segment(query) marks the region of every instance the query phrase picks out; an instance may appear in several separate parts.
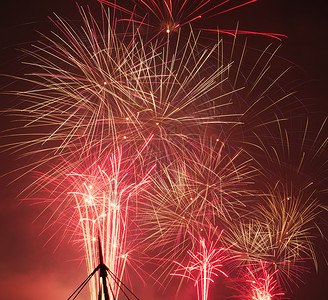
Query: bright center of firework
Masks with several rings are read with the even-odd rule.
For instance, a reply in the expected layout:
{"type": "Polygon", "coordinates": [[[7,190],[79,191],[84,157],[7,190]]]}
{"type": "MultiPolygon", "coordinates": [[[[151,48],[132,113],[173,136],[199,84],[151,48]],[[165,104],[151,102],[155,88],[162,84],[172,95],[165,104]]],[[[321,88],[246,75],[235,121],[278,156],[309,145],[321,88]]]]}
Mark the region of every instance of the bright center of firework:
{"type": "Polygon", "coordinates": [[[112,202],[111,204],[110,202],[110,207],[113,209],[119,209],[120,207],[121,206],[117,204],[112,202]]]}
{"type": "Polygon", "coordinates": [[[86,197],[85,200],[86,204],[90,204],[89,205],[93,204],[92,197],[86,197]]]}
{"type": "Polygon", "coordinates": [[[165,30],[166,33],[169,34],[174,31],[176,31],[176,30],[179,26],[180,25],[176,25],[173,20],[169,19],[170,20],[166,20],[162,22],[162,30],[165,30]]]}

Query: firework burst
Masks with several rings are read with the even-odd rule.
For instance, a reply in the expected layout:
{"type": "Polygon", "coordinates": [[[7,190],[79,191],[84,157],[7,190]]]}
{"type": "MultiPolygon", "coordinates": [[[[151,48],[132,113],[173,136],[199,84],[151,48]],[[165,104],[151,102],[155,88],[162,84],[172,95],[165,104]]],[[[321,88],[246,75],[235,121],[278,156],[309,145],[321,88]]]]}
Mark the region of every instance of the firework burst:
{"type": "MultiPolygon", "coordinates": [[[[130,17],[127,19],[121,18],[120,21],[132,21],[143,26],[146,26],[148,32],[150,30],[154,30],[157,37],[162,33],[169,34],[173,32],[177,32],[180,28],[192,23],[201,24],[200,20],[206,20],[242,7],[257,1],[258,0],[252,0],[248,1],[238,0],[212,1],[214,0],[204,1],[191,1],[185,0],[163,1],[143,0],[131,1],[127,3],[121,4],[116,1],[100,0],[96,0],[126,14],[130,17]]],[[[252,31],[240,30],[236,29],[234,30],[224,29],[220,30],[216,29],[210,29],[207,27],[202,27],[202,30],[217,32],[234,36],[238,34],[251,34],[267,36],[280,40],[281,38],[286,36],[282,34],[270,33],[263,33],[252,31]]]]}
{"type": "MultiPolygon", "coordinates": [[[[214,3],[214,1],[194,1],[194,3],[185,0],[181,1],[154,1],[148,0],[144,1],[135,1],[139,3],[138,7],[143,7],[146,12],[150,12],[153,17],[157,20],[150,26],[155,27],[159,27],[161,31],[168,33],[177,29],[198,19],[210,16],[212,17],[238,8],[256,1],[258,0],[244,1],[240,1],[237,3],[230,3],[239,1],[220,1],[220,3],[214,3]]],[[[98,0],[99,2],[104,3],[114,8],[130,14],[136,16],[141,23],[142,17],[134,12],[121,6],[114,2],[103,0],[98,0]]]]}
{"type": "Polygon", "coordinates": [[[45,41],[35,45],[33,50],[26,51],[35,61],[26,63],[38,71],[31,73],[31,79],[24,79],[32,84],[33,88],[20,92],[16,92],[24,101],[24,108],[12,110],[13,115],[22,117],[27,128],[35,130],[31,139],[22,143],[14,144],[13,148],[18,147],[25,150],[25,154],[30,154],[30,149],[38,145],[38,148],[52,148],[55,153],[65,153],[65,149],[79,140],[82,135],[85,139],[84,146],[87,152],[90,145],[97,143],[102,147],[111,146],[119,140],[124,138],[124,133],[120,131],[120,124],[126,120],[129,108],[126,103],[133,102],[136,78],[140,78],[143,69],[148,68],[146,55],[143,51],[142,41],[138,40],[137,31],[129,38],[114,31],[111,25],[110,16],[103,9],[103,22],[96,22],[92,15],[80,8],[83,24],[82,29],[79,30],[65,20],[58,17],[53,22],[58,29],[51,37],[44,36],[45,41]],[[47,134],[39,128],[46,128],[47,134]]]}
{"type": "Polygon", "coordinates": [[[210,283],[214,281],[213,278],[221,274],[226,277],[228,277],[227,273],[222,270],[223,264],[226,264],[227,262],[236,258],[236,256],[230,256],[227,252],[230,247],[219,247],[219,241],[223,232],[223,231],[216,235],[217,227],[212,233],[209,231],[206,237],[201,237],[198,239],[191,234],[194,244],[197,240],[199,249],[196,253],[194,250],[187,250],[190,260],[186,266],[176,261],[173,262],[178,265],[178,269],[173,273],[171,275],[185,278],[193,280],[197,289],[197,295],[199,300],[208,300],[208,295],[210,283]]]}
{"type": "Polygon", "coordinates": [[[254,267],[246,267],[246,270],[240,274],[240,278],[236,279],[236,285],[240,287],[235,289],[239,291],[238,299],[271,300],[274,299],[283,299],[284,293],[281,289],[275,277],[278,271],[278,270],[274,271],[273,273],[269,273],[266,268],[265,264],[260,263],[257,268],[253,266],[254,267]]]}
{"type": "Polygon", "coordinates": [[[197,235],[199,231],[207,230],[214,224],[228,224],[246,208],[246,199],[253,193],[249,186],[249,181],[255,171],[248,168],[247,162],[243,161],[238,165],[238,157],[241,153],[237,152],[231,157],[232,149],[227,150],[224,143],[210,140],[205,142],[204,138],[200,144],[196,139],[190,146],[185,148],[185,154],[169,164],[165,160],[157,165],[156,173],[151,174],[151,188],[145,191],[146,198],[142,207],[142,231],[146,234],[145,239],[149,244],[150,256],[163,262],[159,268],[162,272],[160,276],[165,276],[174,267],[169,263],[173,260],[181,260],[185,253],[192,245],[191,235],[197,235]],[[168,272],[163,272],[165,268],[168,272]]]}
{"type": "Polygon", "coordinates": [[[260,197],[259,203],[255,204],[256,209],[252,212],[242,218],[227,230],[224,242],[227,244],[236,243],[231,252],[240,254],[239,265],[250,266],[257,268],[259,262],[265,265],[265,269],[271,274],[278,271],[275,276],[278,283],[285,288],[291,288],[290,282],[296,284],[302,281],[302,274],[308,270],[305,262],[309,260],[316,261],[316,256],[313,247],[316,236],[316,227],[315,220],[320,209],[318,203],[311,198],[305,199],[300,191],[291,193],[287,191],[281,186],[277,185],[274,190],[267,194],[260,197]]]}
{"type": "MultiPolygon", "coordinates": [[[[81,159],[86,153],[79,154],[75,151],[71,158],[72,164],[66,158],[63,163],[57,166],[57,170],[50,175],[44,174],[38,179],[38,183],[45,189],[49,189],[53,216],[52,221],[56,224],[63,224],[65,235],[70,232],[81,245],[84,250],[88,273],[92,272],[98,264],[98,240],[100,241],[104,257],[104,263],[117,279],[130,278],[123,272],[127,263],[136,271],[141,267],[131,264],[130,256],[141,251],[136,245],[140,231],[136,223],[136,216],[138,212],[138,199],[149,182],[149,175],[156,165],[147,164],[141,157],[141,152],[135,149],[119,147],[106,154],[101,152],[102,159],[98,160],[100,153],[94,149],[90,149],[87,157],[81,164],[81,159]],[[56,174],[54,178],[50,177],[56,174]]],[[[119,289],[115,278],[110,278],[108,283],[114,300],[118,295],[119,289]]],[[[97,299],[97,287],[99,283],[94,277],[90,286],[92,299],[97,299]]]]}
{"type": "Polygon", "coordinates": [[[44,37],[46,41],[34,46],[34,51],[26,51],[36,62],[26,63],[39,71],[31,74],[31,79],[24,79],[35,87],[21,92],[12,92],[25,100],[22,109],[13,109],[9,112],[14,116],[18,117],[33,138],[25,140],[25,134],[17,135],[24,140],[12,144],[7,150],[24,150],[24,157],[39,152],[45,155],[33,165],[26,166],[29,170],[42,164],[47,164],[57,157],[65,155],[71,144],[78,143],[81,136],[85,137],[82,149],[87,152],[89,147],[110,148],[120,142],[130,142],[140,147],[150,135],[154,135],[153,157],[159,158],[174,159],[185,151],[186,141],[196,139],[211,127],[218,125],[235,124],[237,116],[230,107],[230,95],[235,92],[232,88],[222,89],[223,82],[227,81],[230,64],[224,65],[211,59],[221,42],[212,47],[199,48],[198,37],[191,32],[186,43],[182,43],[178,36],[173,52],[169,41],[163,45],[143,43],[136,28],[131,37],[126,33],[118,34],[112,28],[109,13],[103,12],[103,23],[97,23],[93,16],[80,8],[83,22],[82,33],[60,17],[53,21],[59,31],[52,37],[44,37]]]}

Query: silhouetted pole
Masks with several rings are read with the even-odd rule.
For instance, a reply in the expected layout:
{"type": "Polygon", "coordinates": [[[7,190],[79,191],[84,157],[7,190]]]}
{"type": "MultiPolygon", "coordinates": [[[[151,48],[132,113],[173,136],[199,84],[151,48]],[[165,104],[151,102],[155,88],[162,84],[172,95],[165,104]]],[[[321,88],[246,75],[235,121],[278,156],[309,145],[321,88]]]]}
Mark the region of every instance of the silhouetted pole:
{"type": "MultiPolygon", "coordinates": [[[[109,296],[107,284],[107,274],[111,277],[116,285],[128,300],[130,299],[127,293],[130,293],[135,299],[139,300],[139,298],[106,266],[103,261],[102,247],[101,246],[100,238],[98,235],[98,244],[99,264],[93,271],[71,295],[67,300],[75,300],[82,290],[88,283],[99,269],[99,287],[98,300],[102,300],[102,295],[104,295],[104,300],[110,300],[109,296]],[[103,288],[103,293],[101,290],[101,284],[103,288]]],[[[113,287],[109,285],[110,290],[113,300],[116,300],[113,287]]]]}
{"type": "MultiPolygon", "coordinates": [[[[103,262],[102,248],[101,245],[100,239],[98,236],[98,243],[99,259],[99,263],[100,277],[102,281],[103,291],[105,300],[109,300],[109,297],[107,285],[107,273],[108,269],[106,265],[103,262]]],[[[99,294],[100,296],[100,292],[99,290],[99,294]]]]}

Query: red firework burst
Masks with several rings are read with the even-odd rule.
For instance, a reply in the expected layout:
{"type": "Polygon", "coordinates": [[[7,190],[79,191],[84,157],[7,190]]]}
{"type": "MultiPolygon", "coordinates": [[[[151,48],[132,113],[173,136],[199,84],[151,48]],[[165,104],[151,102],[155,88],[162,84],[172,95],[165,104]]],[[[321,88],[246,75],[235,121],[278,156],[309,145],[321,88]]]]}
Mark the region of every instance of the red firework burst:
{"type": "MultiPolygon", "coordinates": [[[[131,20],[139,24],[144,25],[157,30],[157,33],[163,32],[168,34],[175,31],[184,26],[191,23],[195,23],[200,20],[211,18],[229,12],[258,1],[259,0],[251,0],[247,1],[241,0],[223,0],[219,1],[209,0],[199,0],[195,1],[187,0],[166,0],[162,1],[156,0],[131,0],[130,3],[126,4],[126,0],[122,5],[117,3],[117,1],[101,0],[96,0],[124,13],[128,14],[129,18],[120,20],[131,22],[131,20]],[[149,14],[150,18],[144,17],[144,13],[149,14]],[[150,21],[144,21],[147,19],[150,21]]],[[[285,35],[273,33],[262,33],[253,31],[237,30],[239,29],[232,30],[222,29],[224,30],[202,28],[202,30],[218,32],[231,35],[242,34],[251,34],[268,36],[279,40],[283,37],[287,37],[285,35]]]]}
{"type": "Polygon", "coordinates": [[[223,230],[218,234],[216,238],[213,236],[217,234],[217,228],[215,228],[213,232],[209,232],[207,237],[201,237],[198,239],[192,235],[193,240],[198,243],[199,250],[196,252],[192,250],[187,251],[190,259],[187,265],[184,265],[176,261],[173,262],[180,267],[170,275],[182,277],[193,280],[197,289],[197,294],[198,300],[208,300],[209,285],[214,281],[213,277],[216,277],[220,274],[228,278],[228,274],[222,270],[223,264],[237,257],[238,256],[230,256],[228,252],[230,247],[219,246],[219,241],[223,232],[223,230]]]}
{"type": "Polygon", "coordinates": [[[276,278],[278,270],[272,272],[268,271],[265,264],[259,263],[256,268],[254,265],[246,267],[245,271],[241,272],[239,278],[235,279],[238,287],[236,288],[240,294],[238,295],[238,299],[242,299],[247,300],[247,299],[262,300],[283,299],[282,298],[285,294],[282,290],[276,278]]]}

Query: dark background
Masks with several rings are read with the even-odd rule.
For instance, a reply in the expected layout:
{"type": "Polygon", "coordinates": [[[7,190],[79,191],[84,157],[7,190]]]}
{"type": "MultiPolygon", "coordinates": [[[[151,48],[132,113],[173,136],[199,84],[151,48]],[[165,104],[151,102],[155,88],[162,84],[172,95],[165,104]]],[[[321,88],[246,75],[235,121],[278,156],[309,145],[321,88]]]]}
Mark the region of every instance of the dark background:
{"type": "MultiPolygon", "coordinates": [[[[26,184],[25,180],[8,185],[16,175],[1,176],[0,183],[0,281],[1,299],[12,300],[21,300],[44,299],[50,300],[67,298],[86,276],[80,253],[67,240],[57,248],[57,239],[48,243],[51,233],[43,231],[44,217],[38,218],[39,208],[18,202],[17,192],[26,184]]],[[[239,19],[240,29],[287,34],[288,38],[284,40],[279,54],[298,68],[298,80],[302,82],[301,93],[299,97],[315,104],[314,109],[325,114],[328,110],[327,95],[328,70],[327,1],[261,0],[248,6],[218,17],[215,20],[220,26],[232,30],[239,19]]],[[[2,3],[0,23],[0,74],[20,75],[24,74],[24,67],[19,61],[23,54],[17,49],[26,48],[40,37],[36,30],[47,33],[51,27],[47,18],[54,12],[71,20],[79,19],[75,1],[68,0],[46,1],[29,1],[15,0],[2,3]]],[[[295,289],[291,298],[297,300],[320,300],[328,298],[327,269],[323,260],[319,260],[319,273],[312,272],[304,276],[305,284],[295,289]]],[[[15,156],[5,153],[0,156],[1,173],[3,174],[16,167],[15,156]]],[[[15,99],[1,94],[1,109],[15,105],[15,99]]],[[[16,83],[11,79],[1,77],[1,90],[8,90],[16,83]]],[[[1,129],[10,128],[9,119],[1,113],[1,129]]],[[[85,0],[78,3],[96,6],[96,0],[85,0]]],[[[140,299],[160,299],[149,292],[140,299]]],[[[2,147],[7,143],[2,139],[2,147]]],[[[273,41],[263,37],[269,43],[273,41]]]]}

